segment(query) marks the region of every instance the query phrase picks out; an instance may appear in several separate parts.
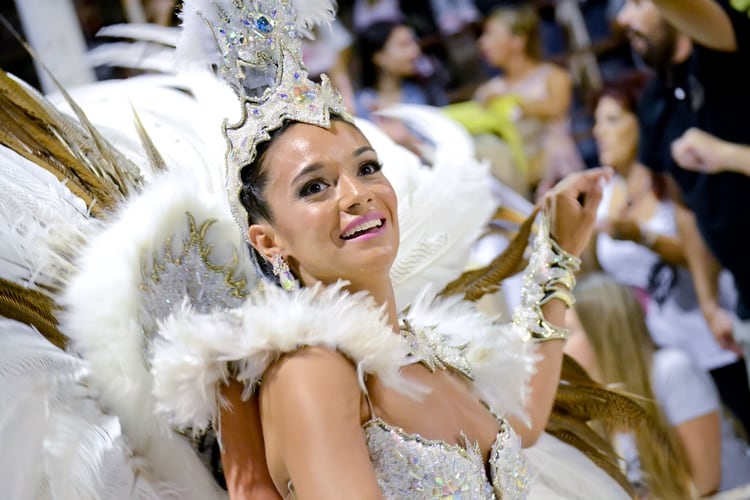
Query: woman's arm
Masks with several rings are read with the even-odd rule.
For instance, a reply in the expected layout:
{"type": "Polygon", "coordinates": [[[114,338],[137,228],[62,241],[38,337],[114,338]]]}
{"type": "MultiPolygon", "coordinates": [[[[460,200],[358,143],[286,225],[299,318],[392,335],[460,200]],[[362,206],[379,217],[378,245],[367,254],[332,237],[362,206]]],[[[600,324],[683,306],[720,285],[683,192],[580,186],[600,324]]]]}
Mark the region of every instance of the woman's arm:
{"type": "MultiPolygon", "coordinates": [[[[544,200],[544,212],[548,222],[550,234],[562,250],[574,256],[579,256],[587,246],[593,232],[597,209],[602,197],[601,183],[611,178],[612,170],[608,168],[588,170],[570,175],[550,190],[544,200]]],[[[554,340],[545,340],[540,342],[537,349],[540,359],[536,365],[536,372],[532,377],[530,383],[531,392],[526,408],[530,426],[513,419],[508,419],[521,438],[524,446],[532,446],[545,430],[551,412],[560,379],[564,341],[561,337],[553,336],[554,340]]],[[[554,328],[559,328],[564,324],[566,305],[561,299],[553,298],[541,308],[545,320],[554,328]]]]}
{"type": "Polygon", "coordinates": [[[291,480],[297,499],[378,499],[382,497],[369,456],[361,425],[361,393],[355,367],[341,353],[320,347],[308,347],[282,357],[266,372],[261,389],[260,411],[270,473],[279,491],[286,491],[286,482],[291,480]]]}
{"type": "Polygon", "coordinates": [[[733,171],[750,177],[750,146],[727,142],[697,128],[690,128],[677,140],[672,143],[671,150],[674,160],[682,167],[686,169],[711,174],[726,171],[733,171]]]}
{"type": "Polygon", "coordinates": [[[624,216],[610,218],[604,221],[600,225],[600,230],[606,233],[614,239],[630,241],[644,246],[655,253],[659,255],[661,259],[670,264],[687,267],[687,261],[680,238],[663,234],[655,233],[644,229],[630,217],[624,216]]]}
{"type": "Polygon", "coordinates": [[[678,30],[700,44],[713,49],[725,51],[734,51],[738,48],[733,26],[729,17],[722,7],[715,0],[653,0],[666,20],[678,30]]]}
{"type": "Polygon", "coordinates": [[[686,454],[690,468],[690,475],[699,495],[703,496],[717,491],[721,480],[721,441],[719,415],[717,410],[682,423],[674,427],[686,454]]]}
{"type": "Polygon", "coordinates": [[[572,82],[567,72],[555,66],[549,71],[547,83],[547,96],[542,99],[529,100],[522,98],[519,103],[519,106],[524,115],[546,120],[556,120],[564,118],[567,114],[571,104],[572,88],[572,82]]]}
{"type": "Polygon", "coordinates": [[[229,405],[220,409],[221,413],[222,465],[229,495],[232,500],[281,500],[271,479],[266,462],[264,443],[260,419],[257,396],[253,396],[247,401],[242,401],[243,384],[233,380],[227,385],[221,388],[221,396],[229,405]]]}

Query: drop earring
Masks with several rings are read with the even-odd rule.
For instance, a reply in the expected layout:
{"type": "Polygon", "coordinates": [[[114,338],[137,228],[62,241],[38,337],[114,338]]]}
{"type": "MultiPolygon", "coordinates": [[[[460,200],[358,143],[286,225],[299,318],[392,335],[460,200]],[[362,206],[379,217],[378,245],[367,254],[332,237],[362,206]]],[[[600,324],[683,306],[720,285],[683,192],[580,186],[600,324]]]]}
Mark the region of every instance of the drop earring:
{"type": "Polygon", "coordinates": [[[272,259],[273,274],[279,278],[279,281],[283,289],[290,292],[298,289],[299,287],[298,283],[294,276],[290,270],[287,263],[280,254],[276,253],[272,259]]]}

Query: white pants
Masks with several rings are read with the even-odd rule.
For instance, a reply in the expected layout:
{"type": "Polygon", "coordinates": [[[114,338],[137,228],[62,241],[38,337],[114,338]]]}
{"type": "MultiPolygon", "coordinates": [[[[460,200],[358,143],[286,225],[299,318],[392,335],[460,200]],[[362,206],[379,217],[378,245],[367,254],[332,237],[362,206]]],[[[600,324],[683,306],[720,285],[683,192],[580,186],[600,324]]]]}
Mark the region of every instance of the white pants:
{"type": "Polygon", "coordinates": [[[736,341],[742,348],[748,370],[748,378],[750,381],[750,319],[742,320],[736,319],[733,334],[736,341]]]}

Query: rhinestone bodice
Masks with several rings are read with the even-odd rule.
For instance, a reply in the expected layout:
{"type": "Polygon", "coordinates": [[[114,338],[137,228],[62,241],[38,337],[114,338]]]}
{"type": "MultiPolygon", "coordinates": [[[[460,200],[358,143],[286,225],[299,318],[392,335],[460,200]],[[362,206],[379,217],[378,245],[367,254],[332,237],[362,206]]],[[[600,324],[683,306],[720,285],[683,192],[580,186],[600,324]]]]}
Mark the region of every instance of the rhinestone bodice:
{"type": "Polygon", "coordinates": [[[487,469],[482,453],[477,444],[472,444],[465,439],[465,447],[438,440],[429,440],[414,434],[410,434],[375,417],[363,426],[369,452],[381,490],[385,499],[432,499],[455,498],[466,500],[525,499],[528,484],[525,462],[518,436],[504,420],[499,419],[501,426],[491,450],[487,469]]]}

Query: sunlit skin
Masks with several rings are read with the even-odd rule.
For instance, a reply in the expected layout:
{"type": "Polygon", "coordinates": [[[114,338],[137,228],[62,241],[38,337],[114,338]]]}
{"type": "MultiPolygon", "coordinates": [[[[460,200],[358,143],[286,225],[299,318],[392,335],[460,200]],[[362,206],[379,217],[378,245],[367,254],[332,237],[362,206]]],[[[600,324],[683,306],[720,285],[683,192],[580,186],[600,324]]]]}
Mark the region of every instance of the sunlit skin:
{"type": "MultiPolygon", "coordinates": [[[[282,255],[304,286],[333,283],[341,279],[349,281],[349,291],[367,291],[383,308],[390,326],[398,331],[398,318],[389,272],[399,247],[396,195],[380,169],[377,156],[363,135],[351,124],[333,120],[330,130],[306,124],[292,124],[269,148],[262,166],[268,175],[263,194],[270,208],[272,221],[260,221],[249,228],[250,243],[267,259],[282,255]]],[[[264,373],[259,405],[266,460],[271,480],[279,492],[285,492],[290,479],[299,498],[380,498],[381,494],[362,433],[362,423],[373,416],[363,398],[356,367],[344,355],[325,347],[307,347],[282,356],[264,373]],[[320,396],[336,393],[336,399],[320,396]]],[[[449,371],[432,372],[417,363],[402,368],[404,375],[432,390],[418,402],[386,386],[374,375],[365,380],[376,415],[412,433],[457,444],[462,443],[462,432],[487,455],[498,431],[498,423],[477,398],[466,380],[449,371]]],[[[561,246],[579,255],[592,231],[596,207],[601,198],[600,183],[612,175],[607,170],[590,170],[564,180],[552,191],[545,203],[545,211],[551,216],[550,228],[561,246]],[[582,192],[586,195],[583,206],[579,201],[582,192]]],[[[522,445],[529,446],[539,438],[549,416],[560,373],[562,342],[547,342],[537,347],[541,358],[529,384],[535,397],[527,403],[528,422],[509,416],[508,421],[520,436],[522,445]]],[[[543,305],[544,316],[552,323],[562,323],[564,304],[558,300],[543,305]]]]}
{"type": "Polygon", "coordinates": [[[600,164],[610,166],[619,174],[625,176],[636,160],[638,136],[639,132],[637,118],[634,114],[624,109],[618,100],[610,96],[604,96],[599,100],[595,112],[595,125],[592,131],[598,146],[600,164]]]}
{"type": "Polygon", "coordinates": [[[250,242],[268,259],[280,253],[303,285],[309,286],[319,282],[330,285],[340,279],[350,281],[350,291],[368,290],[380,303],[387,303],[392,291],[388,273],[398,250],[399,236],[396,195],[382,171],[376,153],[358,129],[343,121],[333,121],[330,129],[304,124],[294,124],[271,145],[267,153],[273,160],[273,168],[269,169],[265,195],[273,215],[273,224],[263,220],[249,229],[250,242]],[[348,239],[343,236],[355,225],[373,221],[381,226],[372,228],[359,235],[348,239]]]}

